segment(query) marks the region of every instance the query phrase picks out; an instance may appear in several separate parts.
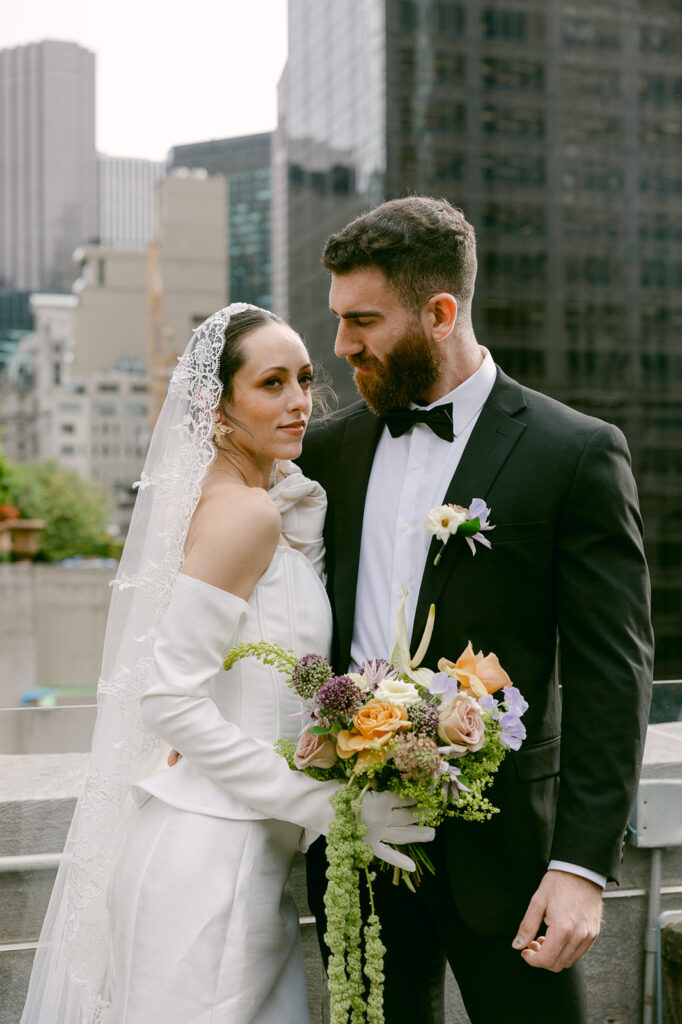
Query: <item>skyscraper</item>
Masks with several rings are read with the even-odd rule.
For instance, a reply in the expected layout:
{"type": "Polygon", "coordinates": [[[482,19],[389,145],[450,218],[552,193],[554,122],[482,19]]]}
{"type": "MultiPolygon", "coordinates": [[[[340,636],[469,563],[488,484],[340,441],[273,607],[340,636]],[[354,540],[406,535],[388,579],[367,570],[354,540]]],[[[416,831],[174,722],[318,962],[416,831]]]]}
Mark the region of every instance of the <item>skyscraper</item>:
{"type": "Polygon", "coordinates": [[[145,159],[117,157],[100,154],[98,158],[99,190],[99,241],[103,246],[129,248],[146,248],[147,244],[155,238],[157,230],[157,185],[165,172],[164,163],[145,159]]]}
{"type": "Polygon", "coordinates": [[[93,239],[98,233],[97,168],[95,145],[95,55],[74,42],[45,41],[0,51],[0,287],[13,290],[46,289],[60,291],[69,290],[73,280],[72,252],[78,245],[93,239]]]}
{"type": "Polygon", "coordinates": [[[270,132],[255,135],[215,140],[172,147],[168,159],[168,168],[203,168],[211,175],[221,174],[228,183],[227,197],[228,293],[229,301],[246,301],[265,308],[272,306],[271,249],[271,207],[270,132]]]}
{"type": "Polygon", "coordinates": [[[318,260],[326,237],[356,213],[385,199],[413,192],[444,196],[463,209],[476,228],[479,246],[479,280],[473,315],[478,335],[502,367],[524,383],[621,426],[629,440],[639,489],[653,579],[658,678],[682,677],[682,357],[679,340],[682,324],[682,132],[679,125],[682,106],[682,8],[669,0],[627,0],[623,3],[545,0],[352,0],[341,6],[289,0],[289,60],[282,83],[274,165],[279,167],[275,200],[277,290],[276,305],[313,344],[313,351],[333,372],[342,401],[354,397],[347,372],[330,356],[335,326],[326,310],[328,282],[318,260]]]}

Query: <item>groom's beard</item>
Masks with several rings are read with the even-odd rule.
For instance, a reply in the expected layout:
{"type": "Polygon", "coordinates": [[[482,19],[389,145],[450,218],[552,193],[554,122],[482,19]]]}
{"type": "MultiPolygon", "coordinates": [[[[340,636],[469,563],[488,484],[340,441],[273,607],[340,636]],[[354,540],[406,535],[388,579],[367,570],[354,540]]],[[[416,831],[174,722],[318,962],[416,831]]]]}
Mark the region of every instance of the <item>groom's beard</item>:
{"type": "Polygon", "coordinates": [[[348,361],[355,367],[354,382],[359,392],[376,415],[384,415],[392,409],[404,407],[423,398],[439,377],[440,364],[434,347],[425,336],[420,323],[403,334],[383,360],[369,355],[350,356],[348,361]]]}

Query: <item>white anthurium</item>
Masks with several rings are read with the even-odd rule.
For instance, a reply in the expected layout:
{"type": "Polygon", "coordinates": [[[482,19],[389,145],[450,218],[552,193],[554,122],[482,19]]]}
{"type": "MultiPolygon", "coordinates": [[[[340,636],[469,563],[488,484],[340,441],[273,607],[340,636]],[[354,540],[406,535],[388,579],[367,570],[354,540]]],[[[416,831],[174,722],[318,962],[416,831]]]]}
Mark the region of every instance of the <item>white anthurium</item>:
{"type": "Polygon", "coordinates": [[[405,609],[405,605],[408,594],[407,588],[402,583],[402,599],[398,612],[396,626],[397,642],[392,655],[391,661],[401,675],[406,675],[414,682],[428,689],[434,672],[426,667],[418,668],[427,651],[433,631],[435,619],[435,604],[430,606],[424,633],[414,658],[410,656],[405,609]]]}
{"type": "Polygon", "coordinates": [[[368,684],[364,673],[348,672],[344,674],[353,681],[352,682],[362,691],[365,692],[368,690],[368,684]]]}

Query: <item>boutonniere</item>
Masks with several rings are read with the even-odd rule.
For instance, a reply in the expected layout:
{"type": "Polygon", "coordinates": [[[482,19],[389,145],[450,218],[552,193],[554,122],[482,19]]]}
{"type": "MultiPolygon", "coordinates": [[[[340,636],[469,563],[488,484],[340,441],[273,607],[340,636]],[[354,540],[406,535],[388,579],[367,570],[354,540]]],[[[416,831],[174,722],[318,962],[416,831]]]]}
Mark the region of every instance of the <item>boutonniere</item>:
{"type": "Polygon", "coordinates": [[[438,565],[446,545],[452,535],[459,534],[465,539],[473,554],[476,554],[475,541],[491,549],[491,542],[482,534],[495,528],[487,522],[491,511],[482,499],[474,498],[468,509],[462,506],[451,504],[436,507],[430,510],[425,519],[426,529],[441,541],[442,545],[434,561],[434,565],[438,565]]]}

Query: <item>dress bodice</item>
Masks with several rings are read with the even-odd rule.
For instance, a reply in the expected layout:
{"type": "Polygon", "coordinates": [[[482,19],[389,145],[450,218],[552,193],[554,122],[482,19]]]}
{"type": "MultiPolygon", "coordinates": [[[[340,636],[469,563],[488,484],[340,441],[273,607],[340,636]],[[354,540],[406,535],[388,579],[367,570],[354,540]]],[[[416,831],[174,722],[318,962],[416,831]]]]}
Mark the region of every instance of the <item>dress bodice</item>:
{"type": "MultiPolygon", "coordinates": [[[[326,504],[324,492],[320,486],[304,477],[293,464],[287,464],[287,473],[268,493],[282,513],[282,534],[289,544],[277,546],[269,566],[256,585],[249,599],[236,636],[226,636],[225,653],[236,643],[266,641],[276,643],[300,656],[312,652],[329,656],[332,626],[330,605],[321,579],[323,555],[321,534],[326,504]]],[[[301,728],[299,714],[303,705],[278,672],[253,658],[238,661],[228,672],[218,665],[209,683],[210,696],[223,717],[246,734],[271,746],[279,738],[297,736],[301,728]]],[[[235,798],[184,757],[176,767],[163,770],[141,781],[138,788],[178,807],[226,817],[262,819],[262,814],[235,798]]],[[[183,585],[209,586],[199,581],[183,576],[183,585]]]]}

